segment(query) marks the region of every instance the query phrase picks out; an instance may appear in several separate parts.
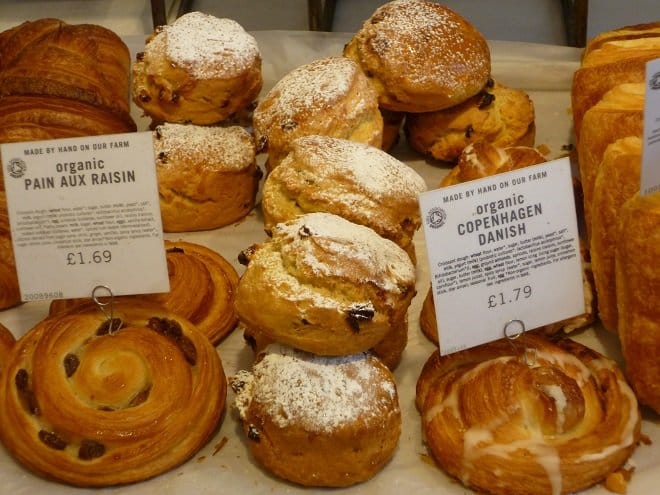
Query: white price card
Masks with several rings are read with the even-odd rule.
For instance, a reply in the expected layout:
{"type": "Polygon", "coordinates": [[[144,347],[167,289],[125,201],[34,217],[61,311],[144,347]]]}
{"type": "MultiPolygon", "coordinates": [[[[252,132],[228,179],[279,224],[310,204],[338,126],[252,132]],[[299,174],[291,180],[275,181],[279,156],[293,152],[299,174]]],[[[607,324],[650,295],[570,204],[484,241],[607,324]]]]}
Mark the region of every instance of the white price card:
{"type": "Polygon", "coordinates": [[[505,337],[506,325],[515,322],[516,334],[523,328],[529,330],[583,313],[585,309],[582,280],[582,266],[570,165],[567,158],[427,192],[420,195],[420,207],[423,220],[438,327],[441,354],[448,354],[505,337]]]}
{"type": "Polygon", "coordinates": [[[645,195],[660,191],[660,58],[647,62],[646,67],[646,83],[644,115],[644,122],[640,194],[645,195]]]}
{"type": "Polygon", "coordinates": [[[0,146],[14,252],[22,301],[64,298],[89,297],[96,286],[105,285],[116,295],[167,292],[169,287],[151,132],[134,133],[4,144],[0,146]]]}

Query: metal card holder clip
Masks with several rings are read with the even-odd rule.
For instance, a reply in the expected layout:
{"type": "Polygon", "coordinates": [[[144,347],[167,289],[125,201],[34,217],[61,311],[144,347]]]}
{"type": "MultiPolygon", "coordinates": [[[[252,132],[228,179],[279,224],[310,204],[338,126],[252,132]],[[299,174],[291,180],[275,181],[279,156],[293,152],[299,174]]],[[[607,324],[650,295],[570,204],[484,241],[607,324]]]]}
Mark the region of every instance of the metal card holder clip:
{"type": "MultiPolygon", "coordinates": [[[[504,336],[511,344],[514,349],[516,349],[516,341],[526,330],[524,322],[519,319],[511,319],[504,326],[504,336]]],[[[534,347],[529,347],[525,341],[523,343],[522,359],[527,366],[532,367],[536,365],[537,359],[537,349],[534,347]]]]}
{"type": "Polygon", "coordinates": [[[108,323],[108,333],[112,334],[114,330],[119,330],[119,324],[117,329],[113,329],[113,325],[115,321],[114,316],[114,295],[110,287],[106,285],[97,285],[92,291],[92,299],[106,318],[108,323]],[[101,295],[97,293],[102,290],[108,293],[101,295]],[[101,300],[101,297],[110,298],[106,301],[101,300]]]}

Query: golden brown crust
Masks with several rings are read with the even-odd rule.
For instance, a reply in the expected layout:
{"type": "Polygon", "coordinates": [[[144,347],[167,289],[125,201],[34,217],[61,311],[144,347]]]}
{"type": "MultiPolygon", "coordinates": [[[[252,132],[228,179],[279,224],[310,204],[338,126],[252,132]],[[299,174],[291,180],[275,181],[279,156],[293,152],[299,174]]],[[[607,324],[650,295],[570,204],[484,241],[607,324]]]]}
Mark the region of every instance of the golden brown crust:
{"type": "Polygon", "coordinates": [[[619,41],[633,39],[653,38],[660,36],[660,22],[647,23],[625,26],[600,33],[595,36],[588,41],[583,52],[583,58],[592,51],[598,49],[605,43],[613,41],[619,41]]]}
{"type": "Polygon", "coordinates": [[[242,126],[218,127],[176,124],[161,124],[153,131],[161,215],[164,232],[184,232],[215,229],[241,220],[253,209],[260,179],[262,174],[256,163],[256,151],[253,137],[242,126]]]}
{"type": "Polygon", "coordinates": [[[598,315],[603,326],[610,331],[617,332],[618,315],[616,295],[615,260],[617,222],[622,205],[639,190],[641,165],[642,141],[640,137],[631,136],[619,139],[608,145],[604,152],[595,180],[593,194],[593,203],[591,221],[590,255],[597,300],[598,315]]]}
{"type": "Polygon", "coordinates": [[[160,26],[147,38],[144,52],[139,53],[133,67],[132,92],[133,101],[157,122],[190,123],[204,125],[221,122],[250,105],[257,97],[262,87],[261,56],[256,40],[236,22],[230,19],[221,19],[199,12],[190,12],[180,17],[170,25],[160,26]]]}
{"type": "Polygon", "coordinates": [[[490,74],[490,52],[486,40],[468,21],[453,11],[434,2],[424,1],[391,1],[378,8],[363,25],[344,48],[344,55],[358,63],[378,92],[380,106],[389,110],[407,112],[424,112],[438,110],[456,105],[477,93],[483,88],[490,74]]]}
{"type": "Polygon", "coordinates": [[[382,146],[383,119],[379,110],[376,92],[355,62],[343,57],[326,57],[298,67],[282,77],[275,85],[259,102],[253,114],[253,122],[258,151],[268,152],[267,170],[272,171],[290,151],[290,143],[300,136],[315,135],[330,136],[368,144],[378,148],[382,146]]]}
{"type": "Polygon", "coordinates": [[[615,363],[584,346],[568,339],[562,339],[555,343],[537,335],[525,334],[513,345],[505,339],[442,357],[435,351],[426,362],[417,382],[416,404],[422,416],[422,426],[426,444],[441,468],[471,488],[497,495],[563,494],[576,492],[600,482],[610,473],[620,468],[632,453],[639,439],[641,418],[635,396],[615,363]],[[524,344],[528,350],[528,360],[523,359],[524,344]]]}
{"type": "Polygon", "coordinates": [[[592,224],[591,217],[594,185],[603,154],[607,146],[618,139],[629,136],[641,136],[643,129],[644,84],[638,82],[632,84],[621,84],[614,87],[586,112],[583,119],[581,137],[577,145],[578,164],[583,192],[585,225],[587,230],[587,237],[590,238],[592,224]]]}
{"type": "Polygon", "coordinates": [[[338,357],[321,357],[279,346],[271,347],[259,356],[251,371],[240,371],[231,381],[236,394],[236,405],[247,439],[248,447],[257,461],[277,476],[304,486],[340,487],[354,485],[369,479],[379,472],[394,454],[401,431],[401,417],[395,381],[390,371],[376,358],[367,354],[338,357]]]}
{"type": "Polygon", "coordinates": [[[83,102],[115,113],[125,120],[130,119],[129,90],[130,55],[127,46],[115,33],[101,26],[89,24],[72,25],[56,19],[42,19],[35,21],[28,21],[9,30],[0,37],[0,96],[24,95],[45,95],[83,102]]]}
{"type": "Polygon", "coordinates": [[[660,272],[658,268],[658,261],[660,254],[660,194],[657,192],[646,196],[635,195],[624,204],[619,213],[615,260],[617,305],[618,303],[618,328],[627,375],[640,402],[649,406],[656,412],[660,414],[660,383],[658,379],[660,372],[660,272]]]}
{"type": "Polygon", "coordinates": [[[645,78],[645,68],[648,61],[660,56],[660,35],[655,36],[624,39],[605,42],[584,55],[581,65],[574,73],[571,94],[574,131],[578,145],[582,131],[582,121],[586,112],[594,105],[611,89],[618,85],[626,83],[643,83],[645,78]]]}
{"type": "Polygon", "coordinates": [[[457,105],[444,110],[407,115],[404,127],[409,144],[420,153],[441,161],[455,162],[467,145],[479,141],[485,141],[499,147],[520,146],[533,146],[535,141],[535,116],[533,103],[527,94],[521,90],[508,88],[496,82],[493,86],[484,88],[480,93],[457,105]]]}
{"type": "Polygon", "coordinates": [[[396,243],[415,260],[413,237],[421,224],[418,201],[418,194],[426,190],[426,183],[413,169],[380,149],[361,143],[325,136],[305,136],[295,140],[287,157],[266,178],[262,194],[262,209],[266,231],[270,230],[275,224],[290,220],[302,214],[322,211],[332,213],[358,224],[370,227],[382,236],[396,243]]]}
{"type": "MultiPolygon", "coordinates": [[[[218,253],[204,246],[192,242],[166,240],[165,245],[170,287],[170,292],[144,295],[120,296],[114,299],[142,300],[158,305],[190,321],[214,344],[218,343],[234,329],[238,321],[234,306],[239,277],[232,265],[218,253]]],[[[85,299],[52,300],[49,312],[52,315],[85,303],[85,299]]]]}
{"type": "Polygon", "coordinates": [[[343,355],[366,351],[375,345],[394,329],[403,326],[407,332],[406,313],[415,291],[415,269],[408,255],[396,244],[380,236],[373,230],[328,213],[308,213],[288,222],[276,225],[272,230],[273,237],[249,249],[247,267],[240,281],[236,298],[236,306],[241,322],[277,342],[322,355],[343,355]]]}
{"type": "Polygon", "coordinates": [[[215,349],[204,335],[186,320],[165,311],[161,308],[143,303],[121,301],[114,304],[113,315],[122,322],[122,328],[115,320],[112,333],[108,335],[108,319],[93,305],[74,313],[52,316],[39,323],[16,343],[2,377],[0,411],[0,437],[8,450],[18,461],[37,474],[73,485],[86,486],[104,486],[128,483],[150,478],[184,462],[205,444],[218,426],[225,403],[226,385],[222,364],[215,349]]]}
{"type": "Polygon", "coordinates": [[[8,362],[9,356],[13,347],[15,343],[15,338],[11,331],[6,328],[5,326],[0,323],[0,375],[1,375],[6,363],[8,362]]]}
{"type": "Polygon", "coordinates": [[[21,303],[21,299],[15,262],[13,246],[12,242],[7,209],[7,204],[5,192],[0,187],[0,310],[7,309],[21,303]]]}

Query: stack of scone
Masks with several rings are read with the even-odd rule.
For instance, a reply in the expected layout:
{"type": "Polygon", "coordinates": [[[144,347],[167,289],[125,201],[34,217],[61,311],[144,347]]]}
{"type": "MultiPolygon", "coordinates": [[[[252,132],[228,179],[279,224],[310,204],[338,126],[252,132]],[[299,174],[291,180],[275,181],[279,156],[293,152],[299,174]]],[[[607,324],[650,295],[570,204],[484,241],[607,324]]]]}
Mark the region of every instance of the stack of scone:
{"type": "Polygon", "coordinates": [[[387,123],[383,148],[388,149],[396,142],[402,122],[408,142],[415,150],[436,160],[454,162],[466,145],[483,139],[499,146],[533,145],[535,134],[533,105],[527,94],[519,90],[508,88],[490,78],[491,68],[489,47],[481,33],[465,19],[450,9],[435,2],[424,0],[395,0],[378,8],[345,46],[344,55],[358,63],[378,93],[378,101],[387,123]]]}
{"type": "Polygon", "coordinates": [[[379,235],[371,228],[356,224],[331,213],[318,212],[304,214],[271,227],[271,237],[245,251],[241,259],[248,264],[238,286],[236,306],[240,320],[260,344],[252,371],[239,373],[232,381],[238,410],[253,455],[266,469],[287,480],[307,486],[347,486],[367,480],[376,474],[394,454],[400,433],[401,414],[393,375],[385,364],[369,350],[381,342],[407,334],[407,311],[415,292],[415,268],[408,254],[394,242],[379,235]]]}
{"type": "Polygon", "coordinates": [[[254,207],[261,171],[256,163],[256,151],[253,137],[245,128],[231,124],[233,117],[252,106],[262,87],[261,56],[256,40],[234,21],[192,11],[182,16],[170,25],[158,27],[148,38],[143,52],[139,53],[133,66],[132,92],[133,100],[152,120],[163,229],[167,232],[180,232],[215,229],[235,222],[245,217],[254,207]]]}
{"type": "Polygon", "coordinates": [[[657,238],[660,233],[658,218],[659,193],[639,196],[643,130],[646,62],[660,56],[660,22],[624,27],[599,34],[586,45],[579,70],[574,73],[572,92],[572,107],[578,164],[583,186],[584,210],[597,299],[598,314],[604,327],[619,334],[627,375],[640,402],[660,412],[660,386],[657,381],[660,364],[660,272],[657,268],[658,245],[657,238]]]}

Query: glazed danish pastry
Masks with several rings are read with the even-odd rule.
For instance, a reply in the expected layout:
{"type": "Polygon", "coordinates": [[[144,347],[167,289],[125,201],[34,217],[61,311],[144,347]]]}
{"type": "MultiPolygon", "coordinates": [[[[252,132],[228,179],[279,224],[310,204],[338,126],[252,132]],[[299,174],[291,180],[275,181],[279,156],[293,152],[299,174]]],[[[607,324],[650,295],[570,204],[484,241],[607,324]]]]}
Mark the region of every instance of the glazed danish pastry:
{"type": "Polygon", "coordinates": [[[319,212],[306,214],[273,227],[271,238],[246,250],[241,254],[248,266],[240,279],[236,297],[236,308],[241,322],[277,342],[320,355],[344,355],[367,351],[397,327],[403,326],[407,333],[407,311],[415,292],[415,268],[406,252],[393,242],[380,236],[370,228],[353,223],[337,215],[319,212]]]}
{"type": "Polygon", "coordinates": [[[442,469],[469,487],[488,493],[501,495],[562,494],[573,493],[596,484],[621,467],[631,455],[639,439],[641,419],[636,398],[618,367],[613,361],[570,339],[561,339],[555,344],[540,336],[525,333],[513,347],[509,341],[502,340],[441,357],[437,351],[432,354],[424,366],[417,382],[416,403],[421,413],[423,434],[429,450],[442,469]],[[536,351],[525,360],[523,343],[536,351]]]}
{"type": "Polygon", "coordinates": [[[240,371],[231,380],[232,389],[236,392],[235,402],[251,452],[259,463],[279,477],[305,486],[334,487],[350,486],[367,480],[381,470],[394,454],[401,431],[401,417],[396,386],[393,375],[376,357],[365,354],[336,357],[322,357],[278,345],[267,347],[258,358],[251,371],[240,371]]]}
{"type": "Polygon", "coordinates": [[[206,337],[188,321],[158,307],[139,302],[115,301],[111,321],[93,303],[74,312],[52,316],[37,324],[16,343],[2,375],[0,411],[0,438],[8,450],[20,463],[41,476],[77,486],[107,486],[135,482],[155,476],[182,463],[204,446],[219,425],[226,398],[226,380],[219,356],[206,337]]]}
{"type": "MultiPolygon", "coordinates": [[[[190,242],[165,240],[165,246],[170,288],[170,292],[145,295],[121,296],[114,299],[140,299],[160,306],[190,321],[215,345],[232,331],[238,322],[238,318],[234,308],[234,301],[239,279],[238,274],[232,265],[218,253],[202,245],[190,242]]],[[[50,305],[50,314],[58,313],[79,304],[85,300],[53,300],[50,305]]]]}

